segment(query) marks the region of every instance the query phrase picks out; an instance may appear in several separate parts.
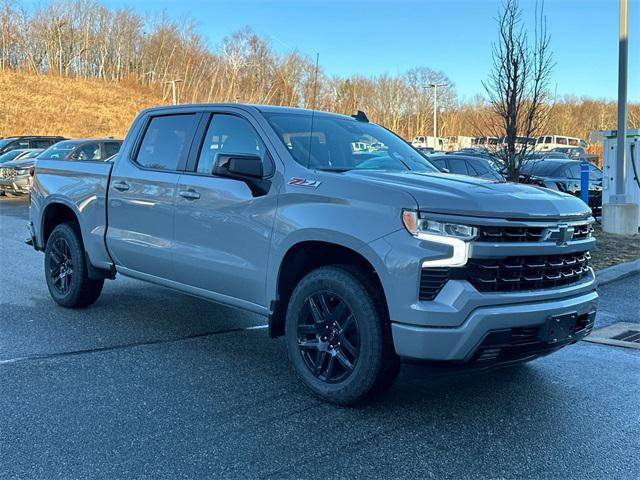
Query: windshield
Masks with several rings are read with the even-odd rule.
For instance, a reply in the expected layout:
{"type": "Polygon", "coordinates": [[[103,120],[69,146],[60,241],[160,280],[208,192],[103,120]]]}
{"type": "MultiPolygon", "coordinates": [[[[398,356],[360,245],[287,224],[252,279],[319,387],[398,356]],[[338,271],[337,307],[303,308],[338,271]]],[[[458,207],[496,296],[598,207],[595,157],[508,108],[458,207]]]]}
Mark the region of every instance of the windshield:
{"type": "Polygon", "coordinates": [[[6,138],[4,139],[0,139],[0,148],[4,147],[6,145],[15,139],[10,138],[6,138]]]}
{"type": "Polygon", "coordinates": [[[65,157],[78,143],[77,141],[63,141],[57,143],[45,150],[40,154],[38,158],[43,159],[60,159],[65,157]]]}
{"type": "Polygon", "coordinates": [[[315,116],[313,120],[313,133],[311,137],[311,114],[284,114],[278,113],[265,115],[267,119],[297,162],[304,166],[315,169],[340,171],[353,170],[383,170],[400,171],[409,170],[423,172],[438,172],[439,170],[401,138],[382,127],[374,124],[324,115],[315,116]]]}
{"type": "Polygon", "coordinates": [[[8,152],[1,155],[0,156],[0,163],[4,163],[12,160],[25,151],[22,149],[17,149],[15,150],[11,150],[8,152]]]}

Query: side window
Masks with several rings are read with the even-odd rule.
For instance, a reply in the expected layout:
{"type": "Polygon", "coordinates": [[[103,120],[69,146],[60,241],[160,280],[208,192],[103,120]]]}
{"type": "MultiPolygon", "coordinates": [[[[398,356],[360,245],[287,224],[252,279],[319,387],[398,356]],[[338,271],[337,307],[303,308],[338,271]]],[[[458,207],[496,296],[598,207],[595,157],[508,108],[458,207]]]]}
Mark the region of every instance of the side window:
{"type": "Polygon", "coordinates": [[[589,177],[591,181],[597,182],[602,181],[602,172],[596,167],[592,165],[590,165],[590,172],[589,177]]]}
{"type": "Polygon", "coordinates": [[[32,148],[47,148],[56,142],[54,140],[44,139],[35,139],[37,140],[32,140],[31,145],[32,148]]]}
{"type": "Polygon", "coordinates": [[[100,149],[98,143],[89,143],[78,146],[72,154],[70,159],[77,160],[98,160],[100,157],[100,149]]]}
{"type": "Polygon", "coordinates": [[[186,159],[197,126],[198,114],[182,114],[159,116],[151,119],[139,148],[136,158],[136,162],[143,167],[175,171],[186,159]]]}
{"type": "Polygon", "coordinates": [[[224,114],[214,114],[207,130],[199,156],[197,166],[197,173],[211,174],[218,154],[231,154],[258,155],[263,161],[265,176],[271,175],[273,168],[270,161],[265,161],[266,155],[266,147],[255,130],[247,120],[236,115],[224,114]]]}
{"type": "Polygon", "coordinates": [[[571,165],[571,166],[567,168],[566,173],[568,178],[575,179],[580,179],[580,166],[579,164],[577,165],[571,165]]]}
{"type": "Polygon", "coordinates": [[[103,145],[104,152],[103,157],[103,159],[106,159],[119,152],[121,145],[119,142],[105,142],[103,145]]]}
{"type": "Polygon", "coordinates": [[[440,158],[436,157],[437,158],[428,158],[428,160],[439,168],[441,169],[446,168],[447,168],[444,158],[440,158]]]}
{"type": "Polygon", "coordinates": [[[468,164],[469,170],[475,171],[478,176],[485,177],[489,177],[494,178],[488,166],[481,161],[475,160],[470,160],[468,164]]]}
{"type": "Polygon", "coordinates": [[[448,161],[450,168],[451,173],[466,175],[470,175],[469,174],[465,160],[458,158],[449,158],[448,161]]]}
{"type": "Polygon", "coordinates": [[[557,137],[557,143],[563,145],[567,145],[567,138],[565,137],[557,137]]]}

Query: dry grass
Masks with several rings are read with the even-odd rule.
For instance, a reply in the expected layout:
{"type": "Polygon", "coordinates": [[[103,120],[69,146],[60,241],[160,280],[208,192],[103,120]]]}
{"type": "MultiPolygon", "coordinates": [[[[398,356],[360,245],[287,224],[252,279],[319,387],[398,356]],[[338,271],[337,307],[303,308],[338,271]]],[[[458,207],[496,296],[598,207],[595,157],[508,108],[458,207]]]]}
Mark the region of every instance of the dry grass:
{"type": "Polygon", "coordinates": [[[60,135],[71,138],[115,136],[117,138],[123,138],[135,116],[143,108],[162,104],[162,98],[147,88],[137,85],[124,82],[116,83],[93,80],[79,80],[48,75],[33,75],[8,72],[0,72],[0,137],[34,134],[45,135],[60,135]]]}

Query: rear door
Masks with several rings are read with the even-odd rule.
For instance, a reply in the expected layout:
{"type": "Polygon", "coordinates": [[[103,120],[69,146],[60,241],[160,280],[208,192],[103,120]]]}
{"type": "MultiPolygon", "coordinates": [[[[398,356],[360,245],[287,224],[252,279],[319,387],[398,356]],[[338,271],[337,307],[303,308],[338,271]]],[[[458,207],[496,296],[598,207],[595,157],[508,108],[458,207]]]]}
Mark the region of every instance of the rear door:
{"type": "Polygon", "coordinates": [[[239,112],[231,113],[229,109],[216,111],[203,121],[203,134],[201,143],[194,152],[191,169],[181,176],[177,188],[175,226],[175,258],[176,278],[182,283],[218,294],[221,299],[236,299],[256,305],[265,306],[265,284],[269,250],[275,216],[277,193],[268,178],[275,172],[275,166],[259,130],[259,125],[252,119],[239,112]],[[266,179],[262,183],[262,189],[245,181],[213,175],[212,169],[218,154],[239,154],[258,155],[262,160],[266,179]]]}
{"type": "Polygon", "coordinates": [[[185,167],[193,139],[201,114],[196,112],[149,116],[141,134],[133,148],[116,162],[109,186],[107,244],[110,253],[119,269],[170,279],[174,277],[172,260],[174,248],[174,219],[176,188],[180,173],[185,167]]]}

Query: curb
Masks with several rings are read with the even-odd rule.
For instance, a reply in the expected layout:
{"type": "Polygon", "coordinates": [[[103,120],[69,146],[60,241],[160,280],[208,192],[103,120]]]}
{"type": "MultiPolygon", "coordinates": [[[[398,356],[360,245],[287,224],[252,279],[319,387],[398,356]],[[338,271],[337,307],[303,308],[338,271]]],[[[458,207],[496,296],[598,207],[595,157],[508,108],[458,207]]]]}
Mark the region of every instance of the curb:
{"type": "Polygon", "coordinates": [[[611,266],[597,271],[596,276],[598,282],[598,286],[606,285],[610,283],[624,278],[634,274],[640,272],[640,259],[635,260],[611,266]]]}

